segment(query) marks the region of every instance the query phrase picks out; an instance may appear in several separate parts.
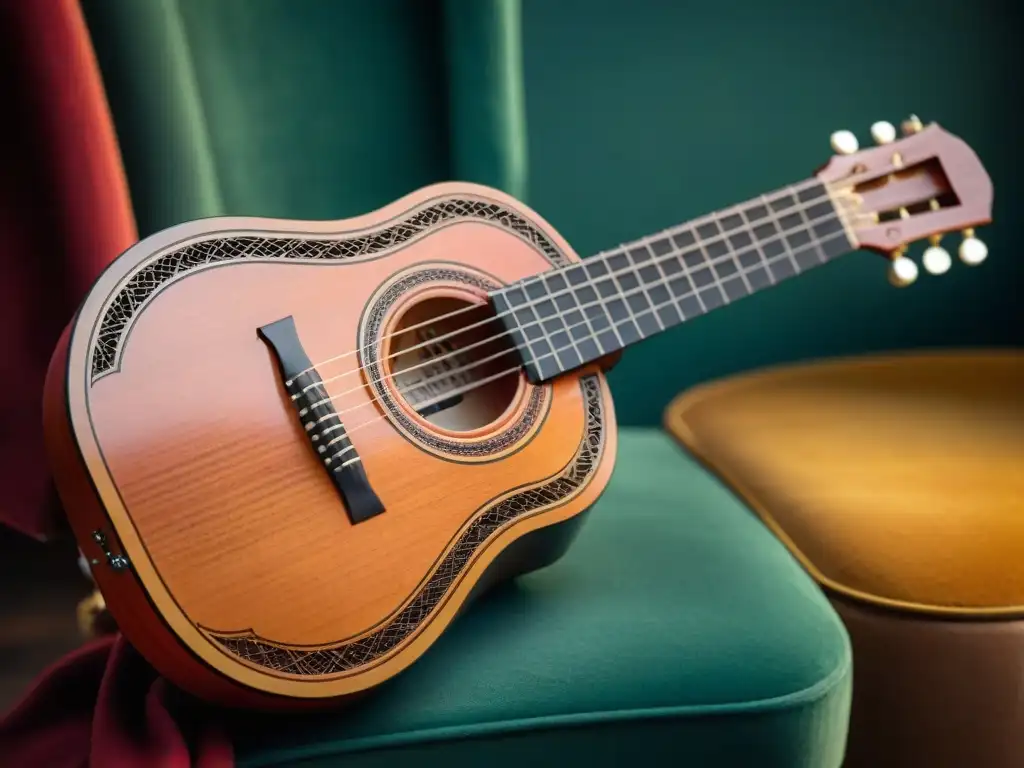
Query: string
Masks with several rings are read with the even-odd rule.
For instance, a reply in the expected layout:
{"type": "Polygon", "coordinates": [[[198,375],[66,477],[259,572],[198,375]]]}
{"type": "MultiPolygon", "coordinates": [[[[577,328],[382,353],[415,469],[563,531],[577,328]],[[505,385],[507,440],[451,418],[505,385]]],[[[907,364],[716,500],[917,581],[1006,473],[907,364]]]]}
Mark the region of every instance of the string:
{"type": "MultiPolygon", "coordinates": [[[[286,384],[290,386],[294,379],[330,363],[371,349],[380,342],[459,315],[486,307],[483,303],[461,308],[385,335],[352,350],[325,359],[299,372],[286,384]]],[[[826,191],[824,195],[816,196],[793,209],[782,213],[801,212],[833,196],[829,186],[815,177],[806,180],[760,196],[759,201],[763,203],[769,203],[786,195],[794,195],[817,184],[821,184],[826,191]]],[[[742,211],[752,204],[748,201],[714,212],[664,230],[657,234],[643,239],[648,240],[658,237],[670,237],[695,228],[701,223],[712,221],[717,217],[727,215],[731,212],[742,211]]],[[[623,243],[618,249],[600,252],[590,258],[597,258],[615,253],[628,245],[623,243]]],[[[723,237],[715,237],[701,242],[705,245],[720,241],[723,237]]],[[[854,185],[858,183],[855,176],[843,181],[847,185],[854,185]]],[[[476,327],[504,315],[498,314],[471,327],[476,327]]],[[[342,375],[362,371],[361,367],[342,375]]],[[[678,255],[678,251],[673,251],[667,256],[678,255]]],[[[432,342],[425,342],[414,348],[418,348],[432,342]]],[[[323,380],[327,382],[332,381],[338,377],[323,380]]],[[[412,347],[403,351],[412,351],[412,347]]]]}
{"type": "MultiPolygon", "coordinates": [[[[406,373],[426,367],[508,335],[516,331],[528,328],[556,318],[563,319],[560,312],[556,316],[546,317],[527,323],[522,324],[469,345],[457,348],[450,353],[430,359],[391,375],[368,380],[369,385],[391,380],[400,373],[406,373]]],[[[830,215],[806,221],[802,226],[779,232],[770,238],[763,238],[760,243],[774,242],[787,236],[808,231],[816,225],[829,219],[830,215]]],[[[384,360],[390,359],[426,345],[438,343],[443,340],[456,337],[470,328],[483,324],[476,323],[471,326],[463,327],[387,356],[384,360]]],[[[653,283],[642,283],[632,289],[619,292],[609,299],[624,299],[667,283],[667,278],[653,283]]],[[[352,388],[315,402],[310,407],[323,404],[364,388],[361,384],[352,388]]],[[[713,266],[735,258],[735,252],[730,252],[716,258],[705,260],[701,265],[713,266]]],[[[541,302],[568,291],[554,292],[517,306],[515,311],[541,302]]],[[[584,310],[605,303],[600,296],[597,300],[572,307],[569,311],[584,310]]],[[[322,381],[324,383],[340,379],[351,374],[363,371],[366,367],[361,367],[322,381]]],[[[612,271],[601,279],[607,279],[615,275],[631,272],[635,274],[638,269],[634,266],[616,272],[612,271]]],[[[651,261],[655,262],[677,256],[679,252],[673,252],[651,261]]],[[[495,314],[484,322],[491,322],[510,313],[509,312],[495,314]]],[[[567,331],[589,322],[585,319],[563,329],[567,331]]],[[[314,382],[303,388],[304,392],[322,382],[314,382]]],[[[444,376],[453,376],[454,372],[448,371],[444,376]]],[[[675,301],[681,300],[684,296],[676,296],[675,301]]],[[[821,241],[817,241],[814,247],[820,246],[821,241]]],[[[645,262],[642,267],[648,267],[649,263],[645,262]]],[[[743,276],[749,273],[740,271],[743,276]]],[[[295,400],[299,395],[292,395],[295,400]]],[[[643,314],[648,310],[644,310],[639,314],[643,314]]],[[[420,386],[427,386],[426,382],[420,386]]]]}
{"type": "MultiPolygon", "coordinates": [[[[320,367],[360,352],[370,350],[380,342],[416,330],[425,326],[429,326],[451,317],[475,310],[485,309],[487,304],[474,304],[437,316],[428,319],[400,330],[380,337],[375,341],[321,361],[299,372],[291,379],[285,383],[290,386],[294,380],[303,375],[319,369],[320,367]]],[[[487,323],[496,318],[492,316],[487,319],[487,323]]],[[[464,326],[464,330],[469,330],[472,326],[464,326]]],[[[333,381],[334,377],[323,381],[333,381]]],[[[308,385],[303,392],[313,385],[308,385]]],[[[356,371],[363,370],[357,367],[356,371]]]]}
{"type": "MultiPolygon", "coordinates": [[[[581,286],[571,286],[565,289],[549,293],[516,306],[514,310],[493,314],[485,320],[462,327],[386,356],[381,361],[389,360],[423,347],[456,337],[469,330],[494,321],[512,313],[571,292],[581,286]]],[[[399,373],[406,373],[424,368],[463,352],[491,342],[517,331],[521,331],[552,319],[554,317],[545,317],[526,323],[457,349],[450,353],[430,359],[405,369],[399,373]]],[[[814,226],[830,219],[832,214],[808,220],[800,226],[786,230],[779,228],[779,232],[771,237],[758,240],[761,245],[811,230],[814,226]]],[[[679,251],[672,251],[660,257],[654,257],[640,267],[631,265],[619,270],[609,270],[608,274],[601,276],[603,280],[627,274],[636,274],[642,268],[679,257],[679,251]]],[[[626,291],[618,291],[611,299],[624,299],[668,282],[668,278],[651,283],[642,283],[626,291]]],[[[365,365],[329,378],[308,384],[298,393],[292,395],[293,401],[312,387],[338,380],[365,370],[365,365]]],[[[313,403],[310,407],[324,404],[363,388],[363,383],[313,403]]],[[[726,261],[735,259],[735,253],[731,251],[717,258],[704,260],[701,264],[713,267],[726,261]]],[[[600,296],[595,301],[578,304],[569,311],[584,310],[606,303],[600,296]]],[[[368,385],[392,380],[397,373],[368,380],[368,385]]],[[[701,241],[703,245],[724,240],[722,236],[701,241]]],[[[817,203],[810,203],[799,210],[803,211],[817,203]]],[[[566,329],[578,327],[582,323],[576,323],[566,329]]],[[[735,231],[728,234],[736,235],[735,231]]]]}
{"type": "MultiPolygon", "coordinates": [[[[518,364],[500,372],[448,391],[433,399],[419,405],[419,410],[425,409],[459,395],[467,393],[503,377],[520,371],[522,366],[518,364]]],[[[780,260],[814,247],[819,247],[824,243],[846,233],[836,232],[815,242],[810,243],[765,261],[765,263],[780,260]]],[[[388,418],[384,415],[379,415],[358,424],[350,429],[346,429],[345,433],[349,436],[364,428],[388,418]]],[[[338,412],[337,415],[352,411],[374,403],[374,399],[338,412]]],[[[668,301],[637,314],[643,314],[667,306],[675,301],[673,298],[668,301]]],[[[542,357],[569,349],[572,344],[556,349],[542,357]]],[[[511,347],[508,352],[515,351],[519,347],[511,347]]],[[[404,390],[399,389],[399,393],[404,395],[404,390]]],[[[749,270],[742,273],[748,274],[749,270]]],[[[341,438],[336,438],[332,443],[341,438]]]]}
{"type": "MultiPolygon", "coordinates": [[[[524,348],[519,345],[511,345],[501,352],[459,367],[437,374],[406,388],[398,387],[398,393],[404,397],[409,393],[428,388],[430,384],[453,378],[465,371],[524,348]]],[[[371,384],[392,381],[398,376],[461,355],[468,349],[499,339],[512,333],[519,328],[507,330],[472,345],[466,346],[416,365],[370,381],[371,384]]],[[[820,239],[814,240],[800,247],[786,251],[770,259],[765,259],[748,269],[739,269],[737,274],[745,276],[753,270],[783,259],[789,258],[808,249],[819,248],[826,242],[846,234],[841,231],[820,239]]],[[[560,312],[557,317],[563,320],[564,329],[571,341],[568,345],[554,349],[542,355],[534,357],[534,362],[555,355],[561,351],[567,351],[575,346],[570,331],[588,323],[587,318],[571,325],[564,323],[564,318],[560,312]]],[[[667,301],[659,303],[649,302],[650,307],[635,313],[631,312],[629,319],[635,319],[679,302],[682,297],[674,296],[670,293],[667,301]]],[[[320,417],[317,422],[336,416],[340,416],[376,402],[376,394],[372,399],[361,403],[320,417]]],[[[624,297],[670,282],[668,277],[646,285],[641,285],[614,298],[624,297]]],[[[335,395],[326,397],[311,405],[310,408],[330,402],[362,389],[361,385],[335,395]]],[[[518,365],[472,385],[471,389],[520,369],[523,365],[518,365]]],[[[460,390],[447,390],[435,403],[419,404],[416,409],[420,410],[459,394],[460,390]]],[[[816,222],[812,220],[802,227],[784,234],[792,234],[810,229],[816,222]]],[[[568,310],[575,311],[599,304],[599,300],[568,310]]],[[[707,262],[713,265],[733,256],[729,254],[707,262]]],[[[538,321],[520,326],[524,328],[554,318],[554,316],[538,321]]],[[[326,386],[322,389],[326,394],[326,386]]]]}

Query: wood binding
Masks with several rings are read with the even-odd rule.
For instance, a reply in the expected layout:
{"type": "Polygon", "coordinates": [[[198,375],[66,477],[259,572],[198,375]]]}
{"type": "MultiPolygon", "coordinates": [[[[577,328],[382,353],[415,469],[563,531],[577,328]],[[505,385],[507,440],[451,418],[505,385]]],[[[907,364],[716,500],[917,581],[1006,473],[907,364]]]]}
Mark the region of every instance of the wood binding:
{"type": "MultiPolygon", "coordinates": [[[[613,408],[601,365],[592,365],[545,385],[518,384],[514,401],[492,424],[469,431],[436,428],[437,444],[422,422],[411,427],[369,391],[365,373],[327,387],[353,419],[348,429],[386,512],[355,526],[349,522],[292,412],[266,347],[255,338],[256,326],[290,313],[314,362],[375,341],[367,335],[376,295],[404,276],[429,273],[428,284],[458,293],[466,287],[452,272],[503,284],[579,258],[538,215],[498,191],[464,183],[428,187],[370,215],[341,222],[296,222],[234,218],[210,219],[175,227],[133,246],[102,275],[53,354],[44,397],[45,432],[52,465],[70,522],[111,612],[126,637],[174,684],[212,702],[251,707],[317,706],[359,693],[398,673],[426,651],[466,603],[489,582],[544,565],[564,552],[572,521],[597,498],[610,477],[616,444],[613,408]],[[359,240],[361,252],[317,263],[216,261],[184,275],[188,248],[200,250],[217,238],[229,245],[274,237],[304,248],[359,240]],[[131,300],[132,316],[113,334],[103,335],[119,299],[141,277],[153,283],[157,260],[175,252],[179,271],[143,301],[131,300]],[[409,235],[409,220],[446,201],[470,201],[478,216],[465,206],[409,235]],[[122,555],[131,567],[116,572],[109,558],[122,555]]],[[[365,352],[338,362],[345,374],[366,363],[365,352]]],[[[396,317],[385,309],[376,328],[392,328],[396,317]]]]}

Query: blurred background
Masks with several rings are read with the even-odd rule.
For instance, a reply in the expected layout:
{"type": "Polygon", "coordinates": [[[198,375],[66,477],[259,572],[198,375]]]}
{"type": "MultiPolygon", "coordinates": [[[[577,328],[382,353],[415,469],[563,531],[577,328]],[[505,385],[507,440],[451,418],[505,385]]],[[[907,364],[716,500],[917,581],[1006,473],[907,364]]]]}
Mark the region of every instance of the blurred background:
{"type": "Polygon", "coordinates": [[[40,428],[41,387],[50,352],[95,275],[132,240],[188,219],[223,214],[332,219],[363,213],[434,180],[463,179],[500,187],[533,205],[583,256],[808,176],[830,158],[829,134],[846,127],[868,144],[870,123],[917,115],[964,138],[984,160],[995,185],[994,225],[979,232],[990,248],[989,260],[974,270],[955,262],[952,271],[898,291],[887,283],[885,261],[866,253],[845,258],[632,349],[611,376],[620,422],[655,425],[672,395],[696,383],[767,364],[872,351],[943,346],[1020,346],[1024,338],[1017,210],[1022,203],[1018,15],[1008,3],[949,0],[863,0],[859,2],[627,0],[37,0],[0,3],[0,95],[8,106],[0,215],[0,314],[6,333],[0,418],[1,516],[9,525],[0,531],[0,710],[5,709],[43,666],[80,643],[74,606],[91,591],[78,569],[46,471],[40,428]]]}

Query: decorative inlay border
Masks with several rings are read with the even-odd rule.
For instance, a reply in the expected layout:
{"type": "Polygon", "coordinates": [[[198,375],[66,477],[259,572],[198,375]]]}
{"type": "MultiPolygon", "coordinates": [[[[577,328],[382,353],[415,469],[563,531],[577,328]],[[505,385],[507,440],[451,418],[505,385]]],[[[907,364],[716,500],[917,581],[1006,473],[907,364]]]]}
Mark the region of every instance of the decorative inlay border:
{"type": "Polygon", "coordinates": [[[497,225],[517,235],[535,247],[554,266],[566,266],[570,260],[543,232],[517,213],[493,201],[481,198],[449,197],[413,211],[401,219],[383,223],[375,230],[331,237],[294,235],[261,237],[249,235],[214,237],[189,244],[169,253],[157,254],[134,267],[111,299],[91,343],[91,372],[93,381],[114,369],[126,337],[141,308],[171,281],[186,273],[236,260],[259,261],[292,260],[310,262],[344,261],[379,255],[406,243],[440,225],[458,220],[480,220],[497,225]]]}
{"type": "Polygon", "coordinates": [[[381,366],[379,341],[383,325],[392,307],[403,295],[419,286],[432,283],[445,284],[461,283],[489,292],[501,288],[500,284],[471,272],[446,267],[422,269],[397,280],[380,295],[365,312],[359,338],[360,364],[365,370],[366,381],[372,386],[376,400],[386,409],[390,417],[408,434],[430,449],[464,459],[476,459],[500,453],[513,446],[530,433],[543,411],[548,388],[532,386],[526,408],[521,417],[504,430],[487,439],[476,441],[462,441],[447,439],[422,427],[408,417],[396,402],[386,383],[388,378],[381,366]]]}
{"type": "Polygon", "coordinates": [[[474,556],[496,534],[508,525],[566,501],[580,492],[589,482],[599,465],[606,434],[602,390],[597,375],[589,375],[579,379],[586,411],[585,432],[573,458],[560,472],[539,484],[515,493],[501,501],[483,507],[475,513],[473,521],[443,558],[422,589],[410,603],[372,633],[357,640],[339,642],[314,648],[279,644],[260,637],[251,632],[227,633],[205,630],[206,634],[230,654],[252,665],[278,673],[303,676],[308,678],[334,676],[354,671],[385,656],[414,634],[435,609],[441,604],[474,556]]]}

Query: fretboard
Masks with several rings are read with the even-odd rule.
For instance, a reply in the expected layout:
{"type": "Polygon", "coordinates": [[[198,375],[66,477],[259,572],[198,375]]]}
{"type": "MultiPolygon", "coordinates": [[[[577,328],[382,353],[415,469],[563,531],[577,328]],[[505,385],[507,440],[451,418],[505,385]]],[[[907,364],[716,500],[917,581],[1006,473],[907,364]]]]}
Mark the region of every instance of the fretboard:
{"type": "Polygon", "coordinates": [[[833,202],[822,183],[809,180],[596,255],[575,264],[528,278],[490,294],[496,314],[518,349],[529,379],[535,383],[554,377],[820,265],[848,251],[853,247],[833,202]]]}

